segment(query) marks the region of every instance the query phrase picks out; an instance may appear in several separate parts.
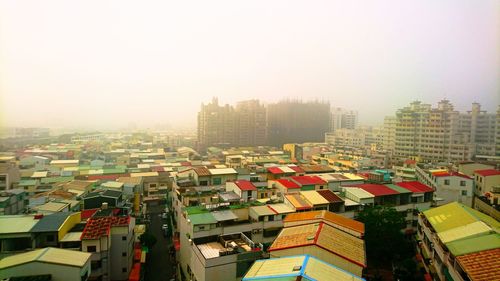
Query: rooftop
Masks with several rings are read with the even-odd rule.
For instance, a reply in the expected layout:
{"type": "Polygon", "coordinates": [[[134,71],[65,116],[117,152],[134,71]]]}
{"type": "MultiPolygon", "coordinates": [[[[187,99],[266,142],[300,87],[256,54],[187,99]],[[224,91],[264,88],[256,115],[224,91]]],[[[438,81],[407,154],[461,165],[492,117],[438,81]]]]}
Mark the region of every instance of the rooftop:
{"type": "Polygon", "coordinates": [[[297,210],[308,210],[312,208],[312,205],[311,205],[306,201],[304,197],[299,194],[289,194],[285,195],[285,197],[294,207],[297,210]]]}
{"type": "Polygon", "coordinates": [[[36,250],[14,255],[6,257],[0,260],[0,268],[6,268],[28,263],[33,262],[39,262],[55,264],[72,266],[77,267],[82,267],[90,260],[91,254],[78,251],[69,250],[49,247],[49,248],[38,249],[36,250]]]}
{"type": "Polygon", "coordinates": [[[326,184],[327,182],[317,176],[292,176],[291,179],[301,185],[319,185],[326,184]]]}
{"type": "Polygon", "coordinates": [[[321,222],[283,228],[282,230],[269,249],[270,252],[280,250],[305,246],[314,245],[318,246],[347,260],[361,266],[366,266],[365,248],[363,240],[322,222],[321,222]]]}
{"type": "Polygon", "coordinates": [[[105,217],[92,217],[88,220],[86,225],[81,236],[81,240],[91,240],[100,238],[100,237],[109,235],[110,229],[113,226],[128,226],[130,222],[130,216],[107,216],[105,217]]]}
{"type": "Polygon", "coordinates": [[[472,281],[484,281],[497,280],[500,275],[500,248],[495,248],[497,249],[488,250],[470,254],[464,255],[457,257],[457,260],[459,264],[472,281]]]}
{"type": "Polygon", "coordinates": [[[452,177],[456,176],[457,177],[461,177],[467,179],[472,179],[472,178],[464,174],[463,174],[456,172],[443,171],[439,171],[437,172],[432,172],[432,175],[435,177],[452,177]]]}
{"type": "Polygon", "coordinates": [[[57,212],[57,213],[46,215],[43,216],[38,222],[31,230],[31,232],[57,232],[62,225],[63,225],[66,220],[71,214],[72,213],[66,212],[57,212]]]}
{"type": "Polygon", "coordinates": [[[21,233],[26,233],[31,231],[31,230],[39,221],[35,219],[33,215],[2,215],[0,218],[0,234],[21,233]]]}
{"type": "Polygon", "coordinates": [[[360,188],[372,194],[377,197],[380,196],[397,195],[400,193],[399,192],[384,185],[378,184],[360,184],[356,185],[351,185],[351,186],[360,188]]]}
{"type": "Polygon", "coordinates": [[[262,249],[259,247],[249,239],[242,233],[238,233],[234,234],[222,235],[217,237],[216,241],[212,241],[207,243],[202,243],[195,245],[200,251],[205,258],[205,259],[216,258],[222,256],[240,253],[243,252],[249,252],[258,250],[262,249]]]}
{"type": "Polygon", "coordinates": [[[290,189],[295,189],[300,188],[300,186],[294,182],[290,180],[286,179],[276,179],[278,180],[273,180],[279,183],[285,187],[285,188],[290,189]]]}
{"type": "Polygon", "coordinates": [[[310,203],[314,206],[315,205],[320,205],[329,204],[329,201],[327,200],[316,191],[314,190],[310,190],[312,191],[301,191],[300,194],[310,203]]]}
{"type": "Polygon", "coordinates": [[[209,169],[211,175],[218,175],[233,174],[237,174],[237,171],[235,169],[231,168],[221,168],[219,169],[209,169]]]}
{"type": "Polygon", "coordinates": [[[257,214],[257,216],[275,215],[278,213],[273,209],[271,208],[267,205],[262,205],[264,206],[256,206],[250,207],[248,208],[257,214]]]}
{"type": "Polygon", "coordinates": [[[193,168],[193,169],[198,176],[209,176],[211,175],[209,169],[205,167],[195,167],[197,168],[193,168]]]}
{"type": "Polygon", "coordinates": [[[455,256],[459,256],[472,253],[493,249],[500,248],[500,234],[496,233],[491,234],[482,236],[463,239],[451,242],[446,244],[447,247],[451,253],[455,256]]]}
{"type": "Polygon", "coordinates": [[[189,220],[190,220],[192,225],[193,225],[214,224],[218,222],[211,212],[206,212],[204,213],[199,213],[191,215],[188,215],[189,220]]]}
{"type": "Polygon", "coordinates": [[[327,189],[323,190],[318,190],[317,192],[323,197],[330,203],[343,203],[344,201],[338,196],[333,192],[330,190],[327,189]]]}
{"type": "Polygon", "coordinates": [[[295,213],[290,214],[286,216],[284,220],[285,224],[292,222],[304,222],[305,224],[314,222],[320,220],[332,226],[337,227],[346,228],[352,230],[361,234],[364,234],[365,229],[364,224],[355,220],[347,218],[343,216],[328,211],[322,210],[324,211],[314,211],[295,213]]]}
{"type": "Polygon", "coordinates": [[[487,169],[483,170],[477,170],[473,172],[477,174],[478,174],[482,176],[493,176],[500,175],[500,170],[492,169],[487,169]]]}
{"type": "Polygon", "coordinates": [[[433,192],[434,190],[430,187],[417,181],[407,181],[405,182],[400,182],[395,184],[398,186],[404,188],[414,193],[420,193],[433,192]]]}
{"type": "Polygon", "coordinates": [[[237,180],[233,182],[238,186],[238,187],[240,190],[245,191],[256,191],[257,189],[253,183],[247,180],[237,180]]]}
{"type": "Polygon", "coordinates": [[[282,281],[307,280],[328,281],[332,280],[353,281],[365,280],[335,266],[309,255],[298,255],[279,258],[274,258],[261,260],[257,260],[248,271],[242,280],[243,281],[250,281],[254,280],[265,281],[279,280],[282,281]]]}

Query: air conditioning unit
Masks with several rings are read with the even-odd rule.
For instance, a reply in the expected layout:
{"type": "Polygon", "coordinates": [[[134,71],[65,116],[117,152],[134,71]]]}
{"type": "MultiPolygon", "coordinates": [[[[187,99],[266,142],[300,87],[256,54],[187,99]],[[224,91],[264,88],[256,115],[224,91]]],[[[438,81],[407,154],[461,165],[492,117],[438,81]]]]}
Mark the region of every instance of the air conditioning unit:
{"type": "Polygon", "coordinates": [[[254,234],[262,232],[261,231],[261,229],[256,229],[252,230],[253,235],[254,234]]]}

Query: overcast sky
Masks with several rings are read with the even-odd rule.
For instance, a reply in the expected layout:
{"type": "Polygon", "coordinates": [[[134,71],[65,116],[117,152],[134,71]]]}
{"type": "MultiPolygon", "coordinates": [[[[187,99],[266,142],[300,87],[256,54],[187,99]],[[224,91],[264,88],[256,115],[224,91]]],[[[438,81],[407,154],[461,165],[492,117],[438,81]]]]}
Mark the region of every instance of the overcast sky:
{"type": "Polygon", "coordinates": [[[232,1],[38,1],[0,0],[0,113],[3,126],[81,126],[93,128],[123,127],[132,122],[140,126],[153,126],[160,123],[195,125],[197,112],[202,102],[209,102],[214,95],[223,103],[256,98],[270,103],[284,98],[325,99],[335,106],[358,110],[362,123],[377,124],[397,109],[416,99],[435,104],[442,98],[448,98],[459,109],[466,110],[474,100],[490,111],[495,111],[499,102],[500,56],[500,0],[422,0],[232,1]]]}

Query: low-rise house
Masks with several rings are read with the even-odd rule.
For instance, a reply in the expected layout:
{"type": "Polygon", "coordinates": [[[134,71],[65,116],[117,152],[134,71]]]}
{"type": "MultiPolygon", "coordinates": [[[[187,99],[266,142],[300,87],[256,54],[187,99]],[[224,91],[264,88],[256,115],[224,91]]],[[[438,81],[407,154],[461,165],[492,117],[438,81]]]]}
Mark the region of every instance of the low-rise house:
{"type": "Polygon", "coordinates": [[[309,190],[318,190],[327,189],[327,182],[317,176],[293,176],[289,178],[300,186],[301,191],[309,190]]]}
{"type": "Polygon", "coordinates": [[[323,222],[315,223],[284,227],[269,249],[270,254],[272,258],[307,254],[331,264],[360,277],[366,265],[366,258],[364,240],[334,225],[323,222]]]}
{"type": "Polygon", "coordinates": [[[486,193],[492,193],[495,186],[496,187],[500,187],[500,170],[491,169],[488,169],[484,170],[475,170],[473,176],[475,180],[476,189],[476,194],[478,195],[482,195],[486,193]]]}
{"type": "Polygon", "coordinates": [[[253,200],[255,200],[258,198],[257,193],[257,188],[252,182],[244,180],[237,180],[233,182],[226,182],[226,191],[229,191],[228,192],[232,191],[239,195],[241,199],[245,202],[253,200]]]}
{"type": "Polygon", "coordinates": [[[18,278],[14,280],[41,280],[64,281],[87,281],[90,274],[91,255],[87,253],[63,249],[48,247],[14,255],[0,260],[0,279],[11,280],[7,278],[18,278]]]}
{"type": "Polygon", "coordinates": [[[192,239],[189,246],[189,250],[191,253],[191,258],[189,263],[185,265],[188,278],[192,280],[204,281],[219,280],[236,280],[244,276],[254,261],[262,258],[263,250],[262,244],[255,243],[242,233],[237,233],[228,235],[212,236],[202,238],[192,239]]]}
{"type": "Polygon", "coordinates": [[[456,201],[465,204],[470,207],[472,206],[472,201],[474,194],[474,183],[473,178],[461,173],[440,169],[435,169],[425,170],[416,165],[416,174],[418,181],[430,186],[435,190],[435,200],[438,205],[441,205],[456,201]]]}
{"type": "Polygon", "coordinates": [[[123,206],[123,200],[121,191],[111,190],[97,190],[86,195],[82,197],[83,206],[82,209],[92,209],[99,208],[105,203],[110,207],[119,207],[123,206]]]}
{"type": "Polygon", "coordinates": [[[277,189],[278,191],[278,197],[281,197],[286,194],[297,193],[300,191],[301,186],[295,182],[288,179],[282,178],[284,179],[269,180],[268,183],[268,188],[271,189],[277,189]]]}
{"type": "Polygon", "coordinates": [[[25,206],[26,208],[28,200],[27,197],[27,193],[22,189],[12,189],[5,191],[0,191],[0,215],[12,215],[19,214],[25,211],[25,206]]]}
{"type": "Polygon", "coordinates": [[[312,280],[323,281],[338,280],[361,281],[365,280],[361,278],[324,261],[309,255],[299,255],[295,256],[289,256],[278,258],[274,258],[261,260],[257,260],[248,271],[242,279],[244,281],[256,281],[279,280],[283,278],[289,278],[289,280],[312,280]]]}
{"type": "Polygon", "coordinates": [[[293,194],[288,194],[284,196],[284,203],[292,208],[298,212],[308,211],[312,210],[313,206],[300,194],[295,193],[293,194]]]}

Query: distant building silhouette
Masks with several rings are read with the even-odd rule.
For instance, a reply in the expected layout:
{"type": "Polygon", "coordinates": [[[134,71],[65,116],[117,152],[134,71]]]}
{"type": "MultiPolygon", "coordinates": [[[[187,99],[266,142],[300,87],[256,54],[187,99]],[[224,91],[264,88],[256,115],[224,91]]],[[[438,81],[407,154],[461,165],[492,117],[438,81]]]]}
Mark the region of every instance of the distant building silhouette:
{"type": "Polygon", "coordinates": [[[227,104],[223,106],[219,105],[217,98],[213,98],[212,102],[208,104],[202,104],[200,112],[198,114],[198,147],[203,150],[210,146],[218,146],[222,147],[235,146],[254,146],[266,144],[266,108],[257,100],[250,100],[237,103],[236,108],[227,104]]]}
{"type": "Polygon", "coordinates": [[[330,123],[330,105],[326,102],[315,101],[307,102],[287,100],[268,105],[267,121],[268,129],[268,141],[270,145],[280,146],[286,143],[320,142],[324,142],[324,134],[329,131],[330,123]]]}

